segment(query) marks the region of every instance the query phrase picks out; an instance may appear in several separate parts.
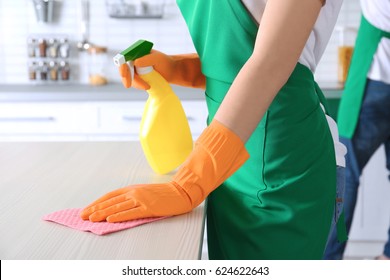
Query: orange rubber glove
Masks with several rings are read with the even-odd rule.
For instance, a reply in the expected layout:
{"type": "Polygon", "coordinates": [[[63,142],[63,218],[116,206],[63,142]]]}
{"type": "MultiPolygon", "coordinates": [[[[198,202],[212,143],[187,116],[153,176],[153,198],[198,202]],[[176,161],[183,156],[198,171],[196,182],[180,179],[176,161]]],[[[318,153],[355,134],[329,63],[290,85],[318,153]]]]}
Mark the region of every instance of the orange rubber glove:
{"type": "Polygon", "coordinates": [[[201,203],[208,195],[211,192],[221,184],[230,176],[247,160],[249,156],[241,139],[234,133],[216,120],[214,120],[205,130],[196,142],[194,150],[173,177],[172,181],[167,183],[130,186],[118,189],[103,196],[85,208],[81,214],[82,219],[94,222],[107,220],[109,222],[119,222],[148,217],[170,216],[182,214],[190,211],[201,203]]]}
{"type": "MultiPolygon", "coordinates": [[[[153,49],[150,54],[144,56],[134,61],[134,67],[140,67],[153,66],[156,71],[166,79],[168,83],[182,86],[198,88],[205,88],[205,77],[201,71],[201,64],[198,54],[168,55],[153,49]]],[[[145,90],[149,89],[149,85],[139,77],[135,70],[134,77],[134,81],[132,81],[131,73],[128,64],[123,64],[119,67],[119,71],[122,78],[122,82],[125,87],[128,88],[132,86],[139,89],[145,90]]]]}

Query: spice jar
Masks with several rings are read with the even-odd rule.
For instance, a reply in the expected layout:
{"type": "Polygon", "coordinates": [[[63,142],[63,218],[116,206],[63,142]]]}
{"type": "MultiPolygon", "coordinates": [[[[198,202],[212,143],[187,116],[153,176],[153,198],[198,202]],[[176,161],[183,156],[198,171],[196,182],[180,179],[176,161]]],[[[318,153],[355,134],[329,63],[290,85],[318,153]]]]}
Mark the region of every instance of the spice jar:
{"type": "Polygon", "coordinates": [[[61,79],[64,80],[69,80],[70,76],[70,69],[69,64],[65,61],[61,61],[60,64],[61,79]]]}
{"type": "Polygon", "coordinates": [[[38,42],[39,56],[42,57],[46,57],[46,52],[47,44],[45,39],[41,38],[41,40],[40,38],[38,42]]]}
{"type": "Polygon", "coordinates": [[[47,80],[48,67],[46,62],[42,61],[40,61],[39,64],[39,70],[40,76],[40,80],[44,81],[47,80]]]}
{"type": "Polygon", "coordinates": [[[107,84],[107,79],[105,73],[105,69],[107,66],[107,49],[106,47],[96,46],[92,46],[88,49],[89,57],[89,84],[98,86],[107,84]]]}
{"type": "Polygon", "coordinates": [[[60,57],[65,58],[69,57],[69,52],[70,48],[68,40],[66,38],[62,38],[60,41],[59,51],[60,55],[60,57]]]}
{"type": "Polygon", "coordinates": [[[50,57],[55,58],[58,56],[58,43],[56,39],[54,38],[52,38],[50,39],[49,40],[48,53],[50,57]]]}
{"type": "Polygon", "coordinates": [[[29,75],[29,80],[36,80],[37,65],[35,61],[31,61],[33,62],[30,62],[28,69],[29,75]]]}
{"type": "Polygon", "coordinates": [[[49,65],[50,80],[54,81],[58,80],[58,70],[57,63],[55,61],[51,61],[50,60],[49,65]]]}
{"type": "Polygon", "coordinates": [[[27,49],[28,57],[35,57],[36,55],[36,53],[37,43],[35,38],[29,38],[27,42],[27,49]]]}

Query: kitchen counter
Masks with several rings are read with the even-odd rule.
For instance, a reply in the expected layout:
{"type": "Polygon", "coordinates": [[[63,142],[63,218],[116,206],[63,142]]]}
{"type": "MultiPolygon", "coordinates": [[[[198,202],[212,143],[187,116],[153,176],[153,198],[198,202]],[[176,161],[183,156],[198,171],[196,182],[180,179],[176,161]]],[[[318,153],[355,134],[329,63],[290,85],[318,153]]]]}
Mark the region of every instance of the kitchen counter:
{"type": "MultiPolygon", "coordinates": [[[[93,86],[80,84],[46,85],[34,84],[30,85],[26,84],[7,84],[0,85],[0,102],[8,102],[20,101],[24,102],[53,101],[128,101],[147,100],[148,94],[144,91],[133,88],[129,89],[124,88],[120,83],[111,83],[103,86],[93,86]]],[[[172,88],[177,95],[181,99],[195,100],[204,99],[203,90],[172,85],[172,88]]]]}
{"type": "Polygon", "coordinates": [[[139,142],[44,142],[27,143],[25,142],[15,143],[0,143],[0,259],[144,259],[199,259],[201,255],[205,212],[204,203],[189,213],[165,219],[103,236],[98,236],[89,232],[82,232],[54,223],[41,220],[45,214],[68,208],[81,208],[111,190],[131,184],[167,182],[172,175],[156,175],[149,167],[143,155],[139,142]]]}
{"type": "MultiPolygon", "coordinates": [[[[45,85],[35,84],[30,85],[28,84],[4,84],[0,85],[0,102],[15,101],[29,102],[46,101],[121,101],[146,100],[148,96],[145,92],[137,89],[127,89],[118,83],[111,83],[104,86],[94,86],[78,84],[73,84],[53,85],[49,84],[45,85]]],[[[199,89],[190,88],[173,85],[172,88],[181,100],[204,100],[203,90],[199,89]]],[[[331,81],[321,81],[319,84],[327,98],[340,98],[343,84],[331,81]]]]}

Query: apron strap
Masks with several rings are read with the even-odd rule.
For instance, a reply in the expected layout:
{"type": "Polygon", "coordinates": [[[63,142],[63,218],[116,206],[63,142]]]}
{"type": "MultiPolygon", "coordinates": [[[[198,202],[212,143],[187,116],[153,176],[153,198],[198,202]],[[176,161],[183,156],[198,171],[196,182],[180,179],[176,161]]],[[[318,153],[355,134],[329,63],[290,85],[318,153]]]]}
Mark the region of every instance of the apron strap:
{"type": "Polygon", "coordinates": [[[325,110],[325,114],[329,115],[328,102],[325,97],[322,90],[319,86],[317,82],[315,80],[314,82],[315,90],[319,99],[320,102],[323,106],[325,110]]]}
{"type": "MultiPolygon", "coordinates": [[[[343,209],[336,223],[337,237],[337,238],[339,242],[344,242],[348,240],[348,235],[345,222],[344,214],[344,210],[343,209]]],[[[314,82],[315,84],[315,89],[320,102],[323,106],[325,111],[325,114],[329,115],[328,107],[328,103],[321,89],[317,83],[318,82],[314,82]]],[[[335,196],[335,200],[337,199],[335,196]]]]}
{"type": "Polygon", "coordinates": [[[351,62],[342,98],[341,98],[338,115],[338,123],[340,136],[350,139],[352,138],[357,125],[360,109],[364,96],[367,78],[375,53],[382,38],[390,38],[390,33],[381,30],[370,24],[364,16],[362,16],[361,21],[351,62]]]}

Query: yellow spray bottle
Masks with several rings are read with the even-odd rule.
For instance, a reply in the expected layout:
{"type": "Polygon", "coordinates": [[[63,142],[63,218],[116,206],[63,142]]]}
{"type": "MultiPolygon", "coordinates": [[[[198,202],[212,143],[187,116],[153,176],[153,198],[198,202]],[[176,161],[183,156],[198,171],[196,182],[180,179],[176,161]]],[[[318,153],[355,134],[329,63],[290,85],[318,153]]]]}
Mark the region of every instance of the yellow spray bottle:
{"type": "MultiPolygon", "coordinates": [[[[156,71],[151,67],[136,67],[137,74],[146,82],[151,86],[147,91],[149,95],[144,110],[140,127],[140,140],[144,153],[149,164],[154,171],[159,174],[165,174],[173,170],[183,163],[193,148],[193,142],[189,124],[179,98],[176,96],[168,82],[156,71]]],[[[114,63],[118,66],[128,62],[132,68],[132,61],[147,54],[151,51],[153,44],[145,40],[139,40],[122,52],[114,57],[114,63]]]]}

